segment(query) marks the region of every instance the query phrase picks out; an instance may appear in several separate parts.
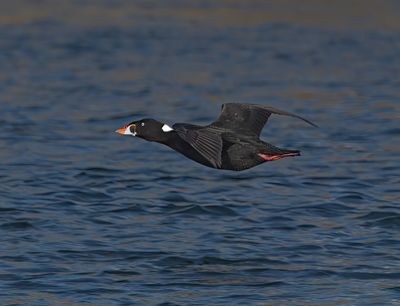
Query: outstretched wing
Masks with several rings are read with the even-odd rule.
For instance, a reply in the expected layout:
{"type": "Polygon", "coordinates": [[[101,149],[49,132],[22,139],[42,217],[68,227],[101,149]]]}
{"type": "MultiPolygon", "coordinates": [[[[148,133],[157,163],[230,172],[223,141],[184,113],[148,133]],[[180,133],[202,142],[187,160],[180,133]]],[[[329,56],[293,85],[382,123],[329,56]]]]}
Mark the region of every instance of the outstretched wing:
{"type": "Polygon", "coordinates": [[[216,168],[220,168],[222,163],[221,159],[222,157],[222,145],[223,147],[222,139],[219,133],[205,129],[203,127],[189,124],[181,123],[177,123],[173,125],[173,129],[177,132],[178,135],[188,143],[198,152],[205,158],[216,168]]]}
{"type": "Polygon", "coordinates": [[[272,107],[254,104],[227,103],[222,105],[221,113],[217,120],[210,125],[210,127],[215,127],[228,130],[247,135],[255,135],[259,137],[263,128],[271,114],[285,115],[297,118],[302,120],[313,126],[317,127],[317,125],[306,119],[292,113],[277,109],[272,107]]]}

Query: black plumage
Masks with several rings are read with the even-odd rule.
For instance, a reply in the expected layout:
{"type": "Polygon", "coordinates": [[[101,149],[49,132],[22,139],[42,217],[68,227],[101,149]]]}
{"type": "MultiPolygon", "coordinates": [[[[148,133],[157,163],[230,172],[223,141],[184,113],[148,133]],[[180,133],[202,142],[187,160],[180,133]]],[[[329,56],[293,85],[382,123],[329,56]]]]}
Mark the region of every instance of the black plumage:
{"type": "Polygon", "coordinates": [[[304,118],[294,114],[274,108],[262,105],[250,104],[229,103],[222,105],[221,115],[210,125],[204,126],[182,123],[176,123],[171,128],[164,124],[153,119],[144,119],[132,122],[116,132],[123,134],[138,136],[147,140],[161,143],[166,145],[195,161],[206,166],[219,169],[234,170],[238,171],[247,169],[268,161],[276,160],[285,157],[301,155],[299,150],[280,149],[259,139],[260,134],[270,115],[275,114],[295,117],[315,126],[315,124],[304,118]]]}

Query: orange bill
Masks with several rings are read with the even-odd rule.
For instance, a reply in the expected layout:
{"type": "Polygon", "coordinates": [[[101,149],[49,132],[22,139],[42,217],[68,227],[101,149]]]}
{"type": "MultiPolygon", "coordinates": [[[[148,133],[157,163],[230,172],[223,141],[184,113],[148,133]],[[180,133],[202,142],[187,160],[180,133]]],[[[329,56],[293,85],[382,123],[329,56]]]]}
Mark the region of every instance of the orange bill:
{"type": "Polygon", "coordinates": [[[123,129],[119,129],[115,131],[116,133],[123,134],[125,133],[126,128],[121,128],[123,129]]]}

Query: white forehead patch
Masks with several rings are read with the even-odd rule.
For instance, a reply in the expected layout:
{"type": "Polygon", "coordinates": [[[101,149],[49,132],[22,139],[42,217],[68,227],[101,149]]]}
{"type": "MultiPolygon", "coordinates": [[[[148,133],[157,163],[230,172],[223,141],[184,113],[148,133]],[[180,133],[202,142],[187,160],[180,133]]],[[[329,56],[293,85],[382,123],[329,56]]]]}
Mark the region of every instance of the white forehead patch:
{"type": "Polygon", "coordinates": [[[169,126],[166,124],[165,123],[162,127],[162,131],[167,132],[173,131],[173,129],[169,126]]]}

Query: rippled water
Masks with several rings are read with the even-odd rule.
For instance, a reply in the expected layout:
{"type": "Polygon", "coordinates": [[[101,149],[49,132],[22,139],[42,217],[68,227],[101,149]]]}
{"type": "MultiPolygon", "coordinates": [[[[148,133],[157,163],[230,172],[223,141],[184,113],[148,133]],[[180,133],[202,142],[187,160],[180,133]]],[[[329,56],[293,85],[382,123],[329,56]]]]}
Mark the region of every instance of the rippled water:
{"type": "MultiPolygon", "coordinates": [[[[0,304],[5,305],[393,305],[400,303],[400,180],[399,173],[400,32],[395,28],[358,28],[324,27],[290,20],[257,22],[200,23],[193,12],[167,13],[157,16],[128,12],[134,22],[110,22],[121,17],[111,9],[104,21],[72,22],[45,15],[26,14],[12,22],[0,22],[0,203],[0,304]],[[243,172],[218,171],[201,166],[160,145],[118,135],[112,131],[130,121],[150,116],[168,123],[183,122],[206,124],[216,118],[222,103],[231,101],[262,103],[295,112],[321,125],[317,130],[293,118],[272,117],[262,137],[278,146],[302,150],[302,157],[274,161],[243,172]]],[[[75,2],[75,9],[88,10],[83,3],[75,2]]],[[[106,9],[109,2],[105,1],[99,6],[106,9]]],[[[202,11],[214,10],[205,4],[202,11]]]]}

